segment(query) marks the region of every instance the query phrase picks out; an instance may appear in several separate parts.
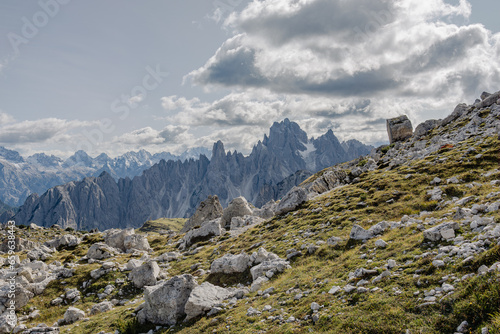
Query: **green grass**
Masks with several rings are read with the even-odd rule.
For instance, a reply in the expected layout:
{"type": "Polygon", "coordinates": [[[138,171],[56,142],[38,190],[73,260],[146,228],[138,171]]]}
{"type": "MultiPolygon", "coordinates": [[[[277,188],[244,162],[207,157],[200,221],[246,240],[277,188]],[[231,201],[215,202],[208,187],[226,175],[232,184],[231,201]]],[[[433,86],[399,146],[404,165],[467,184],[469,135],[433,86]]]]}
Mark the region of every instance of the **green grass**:
{"type": "Polygon", "coordinates": [[[187,219],[179,218],[162,218],[152,221],[147,221],[138,231],[143,233],[150,232],[158,232],[162,230],[171,230],[177,232],[181,230],[185,223],[187,219]]]}

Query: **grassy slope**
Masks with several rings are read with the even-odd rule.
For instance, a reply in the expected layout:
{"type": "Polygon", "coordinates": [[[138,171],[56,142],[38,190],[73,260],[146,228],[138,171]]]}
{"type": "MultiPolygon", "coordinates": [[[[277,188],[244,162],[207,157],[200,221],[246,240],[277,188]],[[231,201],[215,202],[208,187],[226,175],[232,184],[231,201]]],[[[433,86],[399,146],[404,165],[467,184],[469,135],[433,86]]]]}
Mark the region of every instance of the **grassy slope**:
{"type": "Polygon", "coordinates": [[[163,218],[152,221],[148,221],[137,231],[146,233],[147,232],[158,232],[162,230],[171,230],[177,232],[181,230],[185,223],[187,219],[179,218],[163,218]]]}
{"type": "MultiPolygon", "coordinates": [[[[212,318],[204,317],[161,332],[196,333],[216,332],[221,333],[302,333],[319,332],[342,333],[404,333],[407,328],[413,333],[451,333],[464,320],[468,320],[476,333],[485,324],[492,330],[500,331],[500,286],[496,273],[453,284],[456,289],[454,294],[433,306],[419,308],[424,290],[441,286],[440,281],[443,276],[450,275],[458,278],[475,271],[482,264],[490,265],[500,258],[499,246],[492,247],[467,267],[457,261],[439,269],[433,268],[430,257],[415,260],[414,256],[433,251],[435,247],[423,242],[423,236],[416,224],[410,227],[388,231],[381,238],[390,244],[386,249],[376,249],[373,239],[364,244],[349,242],[348,237],[353,224],[369,227],[383,220],[398,221],[405,215],[411,215],[426,210],[430,213],[420,219],[430,217],[441,218],[454,213],[454,205],[439,207],[436,202],[428,201],[427,190],[434,188],[428,184],[437,176],[444,180],[455,175],[465,182],[455,185],[443,185],[446,197],[475,195],[475,201],[469,204],[499,201],[500,195],[486,200],[486,195],[500,189],[490,185],[489,181],[500,178],[500,174],[484,177],[483,173],[499,168],[499,143],[495,136],[477,143],[471,139],[451,149],[440,151],[420,161],[390,170],[380,169],[361,175],[361,182],[335,189],[303,205],[292,214],[275,218],[232,239],[226,235],[214,241],[195,245],[205,247],[197,254],[172,263],[168,271],[170,276],[191,272],[191,265],[201,263],[200,268],[209,269],[211,262],[226,253],[253,252],[252,245],[263,241],[263,247],[284,257],[289,248],[300,249],[302,244],[313,244],[333,236],[341,237],[344,241],[335,247],[324,244],[312,255],[305,255],[292,262],[292,269],[272,279],[263,289],[274,287],[275,291],[267,300],[254,293],[212,318]],[[388,259],[394,259],[398,264],[391,277],[368,288],[379,287],[380,291],[374,293],[329,295],[328,291],[333,285],[345,286],[349,272],[361,267],[382,271],[388,259]],[[268,316],[283,315],[285,320],[292,316],[299,319],[312,314],[310,306],[313,301],[322,305],[319,322],[314,325],[311,320],[281,324],[267,320],[268,316]],[[266,305],[271,305],[277,311],[254,317],[245,316],[249,306],[261,310],[266,305]],[[473,145],[477,151],[465,157],[466,150],[473,145]],[[298,291],[305,296],[299,300],[293,300],[298,291]],[[357,207],[360,201],[367,203],[367,207],[357,207]],[[484,154],[480,160],[473,157],[478,153],[484,154]],[[473,182],[478,182],[480,186],[466,187],[473,182]],[[386,202],[391,199],[395,200],[391,205],[386,202]],[[418,270],[420,277],[414,277],[418,270]]],[[[131,313],[140,300],[103,314],[90,317],[89,321],[63,327],[61,332],[82,333],[96,333],[102,330],[111,331],[118,329],[122,332],[147,332],[148,327],[137,326],[131,313]]],[[[68,306],[52,307],[50,301],[62,293],[65,287],[78,287],[89,278],[89,272],[99,266],[80,263],[76,275],[66,281],[65,285],[55,282],[40,296],[35,297],[25,310],[34,305],[41,311],[42,317],[33,321],[32,325],[45,322],[49,325],[61,317],[68,306]]],[[[101,279],[82,292],[83,300],[73,305],[87,311],[98,299],[94,296],[84,296],[90,292],[98,292],[124,274],[116,272],[101,279]]],[[[173,237],[150,235],[149,240],[155,255],[176,250],[174,244],[181,236],[173,237]]],[[[99,237],[95,235],[74,250],[62,250],[55,258],[64,262],[75,262],[99,237]]],[[[231,284],[249,281],[249,277],[218,277],[219,282],[231,284]]],[[[127,299],[142,297],[142,292],[128,286],[124,288],[127,299]]],[[[468,240],[474,237],[469,228],[463,226],[458,233],[468,240]]],[[[122,255],[112,260],[122,263],[127,262],[133,255],[122,255]]],[[[199,283],[212,278],[205,275],[197,279],[199,283]]],[[[500,223],[499,212],[489,215],[500,223]]]]}

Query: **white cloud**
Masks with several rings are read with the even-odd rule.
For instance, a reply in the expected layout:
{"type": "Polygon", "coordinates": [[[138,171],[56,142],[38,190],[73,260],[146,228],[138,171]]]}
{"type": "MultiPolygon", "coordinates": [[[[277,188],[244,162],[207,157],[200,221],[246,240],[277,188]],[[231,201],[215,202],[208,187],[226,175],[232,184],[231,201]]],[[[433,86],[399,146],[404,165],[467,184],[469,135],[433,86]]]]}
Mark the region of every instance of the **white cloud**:
{"type": "Polygon", "coordinates": [[[17,145],[24,144],[30,144],[43,143],[49,141],[49,140],[56,141],[62,137],[60,136],[69,136],[68,132],[76,128],[80,128],[95,125],[95,122],[86,122],[75,120],[70,121],[56,118],[49,118],[32,121],[25,121],[14,123],[12,118],[7,115],[7,124],[0,126],[0,143],[5,144],[13,144],[17,145]]]}
{"type": "Polygon", "coordinates": [[[464,0],[455,6],[440,0],[421,1],[417,0],[352,0],[348,2],[341,0],[266,0],[252,2],[242,12],[232,14],[226,21],[226,25],[235,29],[239,33],[227,40],[204,66],[190,73],[187,78],[200,85],[211,85],[235,88],[261,87],[277,93],[318,95],[343,97],[350,96],[369,98],[391,95],[400,96],[442,98],[443,94],[457,94],[462,97],[478,93],[469,89],[474,85],[500,85],[500,61],[496,55],[498,51],[498,35],[494,36],[481,25],[458,26],[452,22],[458,17],[469,17],[471,10],[470,4],[464,0]]]}
{"type": "Polygon", "coordinates": [[[4,113],[0,111],[0,126],[2,126],[11,123],[15,121],[14,117],[6,113],[4,113]]]}

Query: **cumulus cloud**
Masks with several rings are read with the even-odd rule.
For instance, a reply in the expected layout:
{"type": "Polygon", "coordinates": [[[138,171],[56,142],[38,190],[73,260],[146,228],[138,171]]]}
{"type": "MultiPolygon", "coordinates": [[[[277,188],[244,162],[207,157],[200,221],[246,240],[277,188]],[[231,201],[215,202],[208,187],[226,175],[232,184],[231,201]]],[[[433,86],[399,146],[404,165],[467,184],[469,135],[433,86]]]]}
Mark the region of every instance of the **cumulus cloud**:
{"type": "Polygon", "coordinates": [[[170,147],[175,144],[184,144],[188,145],[192,143],[192,135],[188,133],[189,128],[185,126],[179,126],[169,125],[161,130],[157,130],[150,127],[147,127],[140,129],[114,137],[112,141],[113,143],[140,148],[151,146],[167,145],[170,147]]]}
{"type": "MultiPolygon", "coordinates": [[[[42,143],[51,140],[55,141],[60,139],[63,136],[68,136],[68,131],[73,129],[95,125],[94,122],[86,122],[75,120],[70,121],[56,118],[49,118],[32,121],[12,122],[15,120],[7,115],[7,124],[0,126],[0,143],[5,144],[25,144],[42,143]]],[[[0,120],[0,124],[3,124],[0,120]]]]}
{"type": "Polygon", "coordinates": [[[467,1],[461,0],[458,5],[452,5],[440,0],[421,1],[417,0],[300,0],[296,1],[280,0],[253,1],[241,12],[232,14],[224,23],[238,33],[223,44],[204,66],[190,73],[186,78],[196,84],[221,86],[233,88],[266,88],[275,93],[301,94],[344,97],[349,96],[371,98],[391,94],[398,96],[428,97],[430,93],[435,97],[450,94],[469,97],[482,88],[470,89],[480,77],[484,85],[500,85],[500,61],[497,56],[499,35],[493,35],[481,25],[458,26],[455,22],[457,18],[467,18],[471,12],[471,6],[467,1]]]}
{"type": "Polygon", "coordinates": [[[12,116],[6,113],[4,113],[0,111],[0,126],[10,123],[14,122],[16,120],[12,116]]]}

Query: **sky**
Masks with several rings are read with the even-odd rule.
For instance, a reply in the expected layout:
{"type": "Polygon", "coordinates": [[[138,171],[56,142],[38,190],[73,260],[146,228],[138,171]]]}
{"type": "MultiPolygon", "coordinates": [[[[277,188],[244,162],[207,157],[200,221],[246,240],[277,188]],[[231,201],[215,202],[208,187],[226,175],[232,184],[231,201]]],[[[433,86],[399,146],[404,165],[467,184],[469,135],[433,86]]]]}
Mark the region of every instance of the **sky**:
{"type": "Polygon", "coordinates": [[[357,139],[371,145],[387,141],[385,119],[406,113],[415,126],[426,119],[446,117],[461,102],[472,103],[484,91],[500,91],[500,2],[496,0],[216,0],[106,0],[44,0],[34,1],[3,0],[0,4],[0,145],[20,152],[25,156],[40,152],[66,157],[81,149],[94,156],[103,152],[115,156],[133,150],[145,149],[153,153],[165,151],[179,153],[191,147],[211,147],[215,141],[222,140],[227,149],[248,153],[274,122],[287,118],[298,123],[309,135],[317,137],[331,128],[340,140],[357,139]]]}

